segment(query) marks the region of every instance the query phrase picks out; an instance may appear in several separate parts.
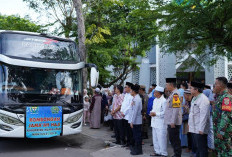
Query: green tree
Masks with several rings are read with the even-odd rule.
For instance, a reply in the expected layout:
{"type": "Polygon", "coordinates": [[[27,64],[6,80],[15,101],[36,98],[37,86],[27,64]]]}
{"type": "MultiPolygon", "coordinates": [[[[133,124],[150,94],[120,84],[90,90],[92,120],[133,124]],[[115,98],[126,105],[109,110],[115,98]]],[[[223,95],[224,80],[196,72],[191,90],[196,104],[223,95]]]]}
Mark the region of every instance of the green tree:
{"type": "Polygon", "coordinates": [[[56,29],[51,33],[58,35],[63,35],[67,38],[70,38],[75,31],[76,24],[77,22],[75,16],[75,12],[74,6],[72,0],[22,0],[25,2],[29,5],[29,7],[35,10],[36,12],[41,14],[41,16],[47,16],[47,19],[48,17],[50,23],[48,23],[47,27],[50,26],[51,26],[56,29]]]}
{"type": "MultiPolygon", "coordinates": [[[[104,86],[109,86],[115,83],[122,84],[130,72],[137,69],[136,57],[139,55],[143,56],[148,49],[155,43],[156,22],[153,17],[156,16],[156,11],[151,9],[149,0],[97,0],[99,1],[91,0],[81,2],[83,3],[83,11],[85,19],[86,34],[86,46],[87,50],[85,54],[88,62],[94,63],[99,67],[100,73],[100,78],[99,82],[104,86]],[[112,70],[108,69],[112,66],[112,70]]],[[[44,8],[44,11],[48,13],[53,14],[53,18],[59,23],[60,27],[64,27],[60,30],[70,30],[63,32],[58,29],[58,33],[65,34],[66,37],[75,37],[78,43],[78,35],[77,28],[78,22],[76,16],[73,14],[73,5],[71,0],[59,1],[61,0],[44,0],[40,1],[34,0],[23,0],[29,2],[30,6],[36,10],[41,10],[37,8],[44,8]],[[73,19],[72,23],[67,23],[67,15],[69,15],[69,19],[73,19]],[[66,4],[71,7],[62,7],[66,4]],[[62,25],[62,21],[67,25],[62,25]],[[68,14],[61,14],[64,13],[68,12],[68,14]]]]}
{"type": "Polygon", "coordinates": [[[232,53],[232,0],[178,0],[166,1],[156,0],[152,2],[159,14],[159,43],[165,52],[178,54],[185,53],[189,54],[193,54],[197,57],[199,62],[210,65],[215,64],[218,58],[225,55],[229,59],[231,59],[232,53]]]}
{"type": "Polygon", "coordinates": [[[14,30],[21,31],[38,32],[44,32],[46,31],[44,27],[40,25],[38,25],[34,23],[27,19],[19,17],[20,16],[13,15],[9,16],[5,15],[1,15],[0,13],[0,30],[14,30]]]}
{"type": "Polygon", "coordinates": [[[91,31],[92,33],[87,34],[87,38],[90,39],[95,35],[94,34],[102,31],[103,39],[98,42],[101,36],[95,36],[97,39],[92,41],[90,45],[87,44],[88,50],[88,59],[89,61],[97,64],[100,70],[100,84],[107,87],[115,83],[122,84],[127,77],[130,72],[137,69],[136,57],[139,55],[142,56],[145,54],[145,51],[149,50],[155,42],[156,26],[156,21],[149,18],[156,16],[156,11],[152,10],[148,0],[141,1],[139,0],[120,0],[116,1],[112,0],[106,0],[102,1],[97,1],[86,5],[90,7],[86,15],[86,24],[93,27],[91,31]],[[107,69],[111,66],[111,70],[107,69]]]}

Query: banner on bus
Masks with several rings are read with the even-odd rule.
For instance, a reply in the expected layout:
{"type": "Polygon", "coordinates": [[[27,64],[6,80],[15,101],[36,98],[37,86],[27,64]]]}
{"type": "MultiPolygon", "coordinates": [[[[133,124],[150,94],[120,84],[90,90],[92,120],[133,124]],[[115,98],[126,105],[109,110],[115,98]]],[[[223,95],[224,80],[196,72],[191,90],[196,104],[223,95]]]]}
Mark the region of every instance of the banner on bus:
{"type": "Polygon", "coordinates": [[[42,106],[34,107],[36,106],[26,107],[26,137],[29,138],[48,138],[56,136],[60,136],[62,131],[62,107],[60,106],[42,106]]]}

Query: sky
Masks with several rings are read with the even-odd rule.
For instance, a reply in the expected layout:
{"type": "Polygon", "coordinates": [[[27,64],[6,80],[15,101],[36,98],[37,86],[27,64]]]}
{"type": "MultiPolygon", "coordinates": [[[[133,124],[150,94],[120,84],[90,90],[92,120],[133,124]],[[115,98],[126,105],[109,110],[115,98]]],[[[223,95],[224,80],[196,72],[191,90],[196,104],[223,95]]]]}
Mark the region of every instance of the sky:
{"type": "Polygon", "coordinates": [[[26,2],[23,2],[23,0],[0,0],[0,14],[5,15],[19,15],[21,17],[25,17],[27,14],[33,20],[31,21],[38,22],[38,24],[44,24],[46,23],[46,19],[44,18],[38,20],[39,15],[33,10],[28,7],[26,2]]]}

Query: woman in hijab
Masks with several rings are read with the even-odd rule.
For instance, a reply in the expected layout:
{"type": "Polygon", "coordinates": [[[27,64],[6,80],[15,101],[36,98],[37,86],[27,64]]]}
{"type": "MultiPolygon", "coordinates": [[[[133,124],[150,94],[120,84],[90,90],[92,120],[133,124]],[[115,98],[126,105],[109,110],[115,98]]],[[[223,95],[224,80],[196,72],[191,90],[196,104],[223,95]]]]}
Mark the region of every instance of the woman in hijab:
{"type": "Polygon", "coordinates": [[[101,105],[102,97],[100,93],[100,89],[98,88],[96,88],[95,91],[95,95],[93,96],[90,108],[90,128],[100,128],[101,114],[101,105]]]}

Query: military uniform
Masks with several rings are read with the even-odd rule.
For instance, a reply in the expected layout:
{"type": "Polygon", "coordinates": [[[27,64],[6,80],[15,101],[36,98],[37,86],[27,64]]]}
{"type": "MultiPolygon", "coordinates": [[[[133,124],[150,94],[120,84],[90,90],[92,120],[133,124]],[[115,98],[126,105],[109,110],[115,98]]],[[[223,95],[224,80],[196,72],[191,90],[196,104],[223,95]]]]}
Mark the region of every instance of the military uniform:
{"type": "Polygon", "coordinates": [[[175,156],[177,157],[181,157],[181,142],[179,137],[180,127],[182,123],[181,102],[180,104],[179,94],[180,96],[180,94],[178,90],[176,89],[174,89],[167,100],[166,111],[165,109],[164,120],[165,124],[169,125],[168,126],[169,139],[174,150],[175,156]],[[171,128],[170,124],[175,124],[175,128],[171,128]]]}
{"type": "Polygon", "coordinates": [[[215,148],[217,155],[217,157],[231,157],[232,155],[232,143],[231,139],[232,135],[232,113],[231,115],[232,107],[232,97],[228,92],[227,90],[222,93],[222,94],[218,96],[213,113],[214,132],[215,144],[215,148]],[[223,138],[223,140],[219,139],[217,136],[217,134],[221,134],[223,138]]]}
{"type": "Polygon", "coordinates": [[[143,102],[142,107],[142,114],[143,118],[142,127],[143,138],[147,139],[148,137],[148,118],[146,114],[148,102],[148,98],[149,99],[147,94],[145,92],[142,96],[142,104],[143,102]]]}

